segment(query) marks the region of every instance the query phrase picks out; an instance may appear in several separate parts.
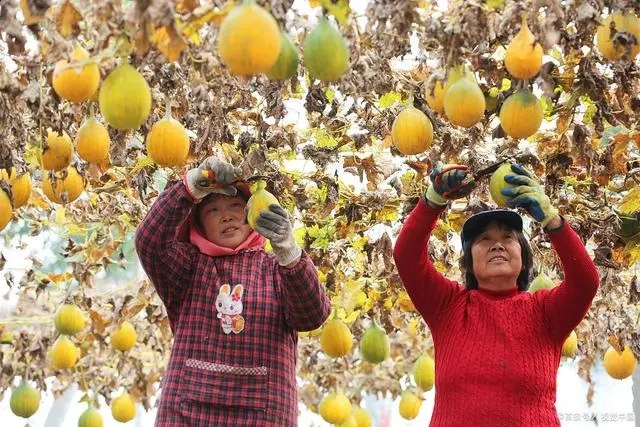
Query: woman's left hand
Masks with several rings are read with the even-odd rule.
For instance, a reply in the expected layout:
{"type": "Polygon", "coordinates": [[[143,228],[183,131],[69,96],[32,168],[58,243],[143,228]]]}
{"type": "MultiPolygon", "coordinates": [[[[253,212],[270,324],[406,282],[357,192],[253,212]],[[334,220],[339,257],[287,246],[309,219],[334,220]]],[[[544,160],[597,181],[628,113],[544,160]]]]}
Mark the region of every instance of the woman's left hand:
{"type": "Polygon", "coordinates": [[[553,219],[558,217],[558,211],[551,203],[549,197],[545,194],[543,189],[526,169],[520,165],[512,163],[511,168],[514,173],[505,175],[504,180],[508,183],[514,185],[514,187],[507,187],[501,191],[503,195],[510,197],[507,203],[509,207],[515,207],[519,206],[525,209],[536,221],[540,222],[543,227],[546,227],[553,219]]]}
{"type": "Polygon", "coordinates": [[[287,211],[279,205],[273,204],[269,206],[269,210],[261,211],[256,221],[256,226],[255,230],[270,241],[274,254],[282,266],[288,266],[299,259],[301,255],[301,248],[297,245],[294,237],[289,215],[287,211]]]}

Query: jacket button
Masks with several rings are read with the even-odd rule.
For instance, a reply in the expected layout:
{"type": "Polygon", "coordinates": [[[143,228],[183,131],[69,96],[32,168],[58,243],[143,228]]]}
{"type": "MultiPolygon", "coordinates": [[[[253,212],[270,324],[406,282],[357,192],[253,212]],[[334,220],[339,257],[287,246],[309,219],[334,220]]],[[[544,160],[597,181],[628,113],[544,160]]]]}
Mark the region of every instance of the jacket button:
{"type": "Polygon", "coordinates": [[[204,337],[204,341],[208,341],[208,335],[205,335],[204,337]]]}

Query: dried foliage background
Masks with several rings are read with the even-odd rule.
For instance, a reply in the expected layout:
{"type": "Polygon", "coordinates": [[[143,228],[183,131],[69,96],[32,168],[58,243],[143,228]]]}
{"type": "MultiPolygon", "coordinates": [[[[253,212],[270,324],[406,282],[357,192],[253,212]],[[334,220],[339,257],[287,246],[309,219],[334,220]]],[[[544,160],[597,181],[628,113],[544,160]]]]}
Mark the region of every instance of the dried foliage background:
{"type": "MultiPolygon", "coordinates": [[[[439,10],[432,1],[400,0],[370,1],[363,16],[356,16],[345,0],[311,2],[313,17],[293,13],[291,0],[258,1],[271,11],[299,47],[323,5],[335,16],[351,50],[351,68],[336,85],[309,81],[302,66],[291,82],[273,82],[262,76],[246,79],[231,76],[221,63],[215,48],[218,25],[231,6],[223,1],[171,0],[5,0],[0,3],[0,51],[18,66],[12,72],[0,61],[0,167],[15,166],[30,173],[35,186],[30,204],[14,213],[32,236],[53,230],[64,235],[67,243],[53,251],[65,260],[66,271],[54,274],[41,268],[42,260],[33,258],[34,267],[17,283],[7,269],[2,274],[21,296],[16,316],[36,315],[50,320],[25,326],[4,318],[0,322],[15,335],[12,344],[0,344],[0,394],[9,387],[14,377],[27,375],[44,389],[46,376],[56,375],[53,391],[58,396],[73,380],[89,392],[103,394],[109,403],[111,390],[121,385],[149,408],[165,369],[172,341],[164,308],[147,280],[128,287],[115,282],[111,293],[96,292],[93,279],[107,268],[128,268],[122,249],[158,194],[159,180],[179,178],[184,171],[212,152],[221,152],[248,171],[269,174],[269,190],[276,194],[302,225],[296,233],[314,259],[338,316],[348,323],[357,341],[371,318],[379,319],[392,340],[392,357],[376,367],[360,360],[356,347],[350,356],[333,361],[321,353],[317,333],[302,334],[299,345],[300,398],[313,410],[326,391],[338,386],[357,403],[360,393],[399,392],[411,384],[406,376],[418,355],[433,351],[429,331],[410,303],[394,268],[391,239],[426,187],[426,176],[434,160],[465,163],[477,170],[502,157],[511,157],[537,172],[553,202],[593,251],[602,277],[601,288],[585,320],[578,328],[581,375],[590,382],[589,369],[610,344],[629,344],[640,355],[637,319],[640,292],[636,286],[640,201],[633,159],[638,153],[639,69],[636,62],[607,63],[592,46],[597,25],[611,8],[640,9],[638,2],[590,0],[548,1],[451,1],[449,11],[439,10]],[[130,61],[141,71],[153,90],[152,116],[135,132],[112,132],[111,163],[100,168],[76,161],[87,181],[86,196],[67,206],[52,205],[41,192],[43,174],[35,157],[48,127],[74,135],[92,104],[74,105],[59,99],[50,86],[54,62],[66,57],[77,41],[99,60],[103,80],[118,62],[118,55],[130,53],[130,61]],[[521,82],[511,82],[500,55],[518,29],[521,13],[528,13],[528,23],[550,57],[539,76],[529,82],[543,93],[547,117],[542,130],[525,142],[505,138],[495,117],[501,103],[521,82]],[[489,103],[483,122],[468,130],[454,128],[428,108],[423,96],[433,79],[458,61],[466,61],[476,72],[489,103]],[[161,170],[145,155],[144,138],[151,125],[163,115],[166,97],[171,95],[174,115],[193,134],[189,164],[175,170],[161,170]],[[74,300],[92,322],[76,340],[83,353],[78,365],[69,372],[51,370],[45,353],[57,336],[50,318],[65,297],[74,300]],[[403,157],[390,144],[390,126],[410,94],[435,124],[436,144],[424,155],[403,157]],[[140,336],[135,352],[118,355],[108,345],[109,332],[123,317],[132,319],[140,336]],[[302,103],[310,128],[301,132],[285,121],[287,99],[302,103]],[[418,53],[410,70],[399,70],[394,63],[410,54],[410,36],[416,36],[418,53]],[[290,159],[303,159],[317,168],[311,173],[289,172],[283,165],[290,159]],[[350,175],[365,184],[363,192],[344,183],[350,175]],[[386,228],[374,238],[368,231],[378,224],[386,228]],[[35,49],[28,49],[28,38],[38,40],[35,49]]],[[[493,204],[484,184],[466,201],[456,204],[439,224],[432,240],[437,267],[448,276],[460,279],[455,241],[464,218],[493,204]]],[[[534,223],[529,233],[536,255],[536,268],[559,282],[562,271],[543,231],[534,223]]],[[[13,227],[2,232],[10,252],[13,227]]]]}

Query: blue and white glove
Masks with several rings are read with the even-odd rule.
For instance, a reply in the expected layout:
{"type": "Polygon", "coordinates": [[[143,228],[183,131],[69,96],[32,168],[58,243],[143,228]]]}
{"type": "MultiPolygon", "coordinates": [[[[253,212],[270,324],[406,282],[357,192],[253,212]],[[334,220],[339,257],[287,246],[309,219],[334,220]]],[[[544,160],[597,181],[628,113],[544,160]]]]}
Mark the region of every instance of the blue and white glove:
{"type": "Polygon", "coordinates": [[[522,207],[528,212],[530,216],[540,223],[544,228],[555,217],[558,215],[558,211],[551,203],[549,198],[544,192],[543,188],[533,179],[531,174],[523,167],[517,164],[512,164],[511,168],[514,173],[505,175],[504,180],[508,183],[515,186],[502,189],[502,194],[511,198],[507,201],[507,205],[511,207],[522,207]]]}
{"type": "Polygon", "coordinates": [[[467,178],[469,174],[467,166],[461,165],[446,165],[445,167],[441,161],[436,162],[430,175],[431,182],[424,196],[425,200],[439,206],[444,206],[451,200],[465,197],[470,194],[476,185],[475,181],[467,178]]]}

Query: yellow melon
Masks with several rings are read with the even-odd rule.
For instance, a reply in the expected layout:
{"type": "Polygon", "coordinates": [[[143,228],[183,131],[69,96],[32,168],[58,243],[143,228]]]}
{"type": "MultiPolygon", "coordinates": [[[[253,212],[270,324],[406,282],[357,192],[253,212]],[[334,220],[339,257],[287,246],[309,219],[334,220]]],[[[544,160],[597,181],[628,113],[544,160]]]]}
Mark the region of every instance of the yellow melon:
{"type": "Polygon", "coordinates": [[[601,24],[598,28],[596,34],[596,43],[599,51],[604,58],[608,60],[623,60],[630,61],[634,59],[640,51],[640,19],[632,12],[615,11],[608,16],[601,24]],[[612,26],[614,30],[612,38],[612,26]]]}
{"type": "Polygon", "coordinates": [[[340,357],[346,355],[351,351],[353,343],[353,337],[351,332],[345,323],[338,319],[332,319],[325,324],[320,335],[320,342],[321,348],[329,357],[340,357]]]}
{"type": "Polygon", "coordinates": [[[76,148],[79,156],[84,160],[90,163],[100,164],[104,162],[108,159],[110,146],[110,136],[105,126],[93,117],[89,117],[79,129],[75,139],[76,148]]]}
{"type": "Polygon", "coordinates": [[[46,141],[41,154],[41,164],[44,169],[58,171],[64,169],[70,165],[74,155],[73,145],[71,139],[64,130],[61,135],[50,129],[48,129],[46,141]]]}
{"type": "Polygon", "coordinates": [[[148,118],[151,108],[151,91],[145,79],[134,67],[127,63],[124,63],[114,69],[105,80],[99,92],[99,103],[101,114],[111,127],[122,130],[138,128],[148,118]]]}
{"type": "Polygon", "coordinates": [[[417,417],[422,403],[422,400],[414,393],[410,391],[404,391],[401,396],[399,406],[399,410],[401,417],[407,420],[411,420],[417,417]]]}
{"type": "Polygon", "coordinates": [[[563,343],[562,354],[564,357],[573,358],[577,351],[578,340],[576,332],[573,330],[563,343]]]}
{"type": "Polygon", "coordinates": [[[223,62],[229,69],[232,74],[248,76],[269,71],[278,58],[281,46],[281,38],[278,24],[268,11],[252,1],[245,1],[234,8],[224,19],[220,27],[218,38],[218,52],[223,62]]]}
{"type": "Polygon", "coordinates": [[[613,379],[624,379],[632,375],[636,368],[637,361],[635,355],[629,346],[626,346],[622,352],[618,352],[615,348],[609,347],[604,356],[603,363],[605,370],[613,379]]]}
{"type": "Polygon", "coordinates": [[[186,131],[182,124],[171,116],[171,109],[170,100],[168,100],[165,117],[154,124],[147,136],[146,141],[146,145],[148,154],[158,165],[166,167],[174,167],[182,165],[186,159],[189,152],[190,142],[186,131]]]}
{"type": "Polygon", "coordinates": [[[257,225],[256,222],[260,214],[260,212],[269,210],[269,206],[274,205],[279,205],[279,202],[276,197],[265,189],[266,183],[263,179],[256,182],[256,183],[250,199],[248,200],[246,208],[247,212],[247,221],[250,227],[255,230],[257,225]]]}
{"type": "Polygon", "coordinates": [[[119,327],[110,334],[111,342],[111,346],[116,350],[123,351],[127,351],[131,349],[134,345],[137,339],[137,334],[132,324],[128,321],[123,321],[119,327]]]}
{"type": "MultiPolygon", "coordinates": [[[[100,72],[97,63],[87,63],[83,65],[69,66],[69,62],[65,60],[61,60],[56,63],[53,73],[52,80],[52,85],[56,93],[62,98],[76,103],[80,103],[89,100],[96,92],[99,86],[100,80],[100,72]]],[[[72,52],[70,56],[72,62],[85,61],[89,59],[89,53],[84,49],[80,47],[76,47],[72,52]]]]}
{"type": "Polygon", "coordinates": [[[523,15],[521,27],[519,31],[507,47],[505,55],[505,65],[509,73],[514,77],[520,79],[529,79],[535,76],[541,70],[543,51],[541,45],[535,41],[535,37],[528,27],[526,15],[523,15]]]}
{"type": "Polygon", "coordinates": [[[429,391],[433,387],[435,380],[435,361],[428,355],[422,355],[414,363],[412,370],[412,375],[417,386],[424,391],[429,391]]]}
{"type": "Polygon", "coordinates": [[[474,79],[473,81],[468,78],[460,78],[457,82],[453,83],[445,93],[444,98],[444,107],[446,116],[452,124],[464,127],[471,127],[480,121],[484,116],[486,104],[484,95],[474,79]]]}
{"type": "Polygon", "coordinates": [[[50,353],[50,360],[53,368],[62,370],[71,368],[76,364],[78,357],[78,350],[70,339],[66,336],[62,334],[56,341],[50,353]]]}
{"type": "Polygon", "coordinates": [[[59,172],[55,174],[55,185],[49,173],[45,173],[43,184],[43,190],[48,199],[54,203],[63,204],[70,203],[76,200],[81,195],[84,190],[84,178],[80,174],[75,167],[71,166],[66,169],[66,172],[59,172]]]}
{"type": "Polygon", "coordinates": [[[13,208],[17,209],[24,205],[28,202],[32,189],[30,176],[28,172],[25,172],[21,174],[17,174],[16,168],[12,167],[9,174],[4,169],[0,169],[0,179],[8,181],[11,187],[11,191],[13,200],[13,208]]]}
{"type": "Polygon", "coordinates": [[[326,422],[334,424],[340,424],[344,422],[349,418],[351,411],[351,404],[348,398],[343,393],[337,392],[339,393],[332,393],[326,396],[321,402],[319,406],[319,412],[321,416],[326,422]]]}
{"type": "Polygon", "coordinates": [[[433,141],[433,127],[429,118],[421,111],[413,106],[413,98],[411,95],[407,108],[400,112],[394,121],[392,127],[392,140],[396,148],[403,154],[410,155],[422,153],[430,147],[433,141]]]}
{"type": "Polygon", "coordinates": [[[499,115],[501,126],[505,133],[514,138],[526,138],[536,133],[540,127],[543,119],[544,113],[542,105],[539,99],[529,90],[521,89],[509,96],[504,102],[501,108],[499,115]]]}
{"type": "Polygon", "coordinates": [[[120,396],[116,398],[112,401],[111,408],[111,412],[114,419],[119,422],[124,423],[128,422],[134,418],[136,413],[135,404],[132,398],[129,394],[125,392],[120,396]]]}
{"type": "Polygon", "coordinates": [[[0,230],[4,229],[11,220],[13,215],[13,210],[10,196],[7,192],[0,188],[0,230]]]}
{"type": "Polygon", "coordinates": [[[69,335],[74,335],[82,330],[85,325],[85,319],[81,310],[74,304],[63,304],[58,310],[55,315],[54,322],[56,329],[60,334],[69,335]]]}
{"type": "Polygon", "coordinates": [[[503,178],[508,174],[514,173],[511,168],[511,164],[507,163],[503,163],[492,175],[489,184],[490,195],[499,207],[507,207],[507,202],[511,197],[506,196],[501,193],[502,190],[509,187],[513,187],[513,185],[506,182],[503,178]]]}

